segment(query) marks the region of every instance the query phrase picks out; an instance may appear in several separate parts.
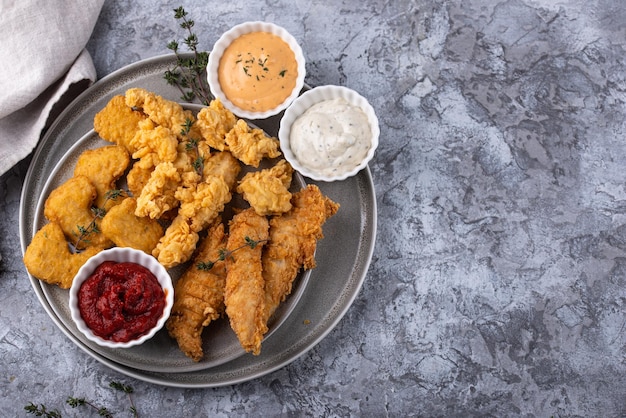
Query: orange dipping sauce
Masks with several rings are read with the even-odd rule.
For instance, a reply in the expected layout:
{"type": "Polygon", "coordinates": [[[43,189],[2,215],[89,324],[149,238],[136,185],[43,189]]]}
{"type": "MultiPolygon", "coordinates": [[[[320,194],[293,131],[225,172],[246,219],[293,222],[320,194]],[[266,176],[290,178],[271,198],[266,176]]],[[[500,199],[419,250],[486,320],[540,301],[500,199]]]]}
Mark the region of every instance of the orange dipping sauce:
{"type": "Polygon", "coordinates": [[[218,77],[221,88],[228,99],[239,108],[250,111],[265,111],[273,109],[285,101],[291,94],[296,85],[296,80],[298,75],[296,57],[289,45],[278,36],[267,32],[252,32],[243,35],[234,40],[225,50],[220,60],[218,71],[218,77]]]}

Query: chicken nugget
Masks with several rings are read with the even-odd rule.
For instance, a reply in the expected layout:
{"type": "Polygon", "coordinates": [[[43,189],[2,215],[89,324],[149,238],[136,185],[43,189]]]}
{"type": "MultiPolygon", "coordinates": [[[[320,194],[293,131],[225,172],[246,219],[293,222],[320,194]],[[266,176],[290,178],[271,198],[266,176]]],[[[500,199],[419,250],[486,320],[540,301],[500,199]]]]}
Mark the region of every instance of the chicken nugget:
{"type": "Polygon", "coordinates": [[[130,154],[135,151],[130,143],[133,138],[138,127],[138,123],[148,117],[144,114],[126,105],[124,96],[118,95],[112,98],[103,109],[96,114],[94,118],[94,130],[105,140],[125,147],[130,154]]]}
{"type": "Polygon", "coordinates": [[[279,142],[277,138],[268,136],[262,130],[257,128],[253,129],[243,120],[239,119],[234,127],[226,134],[226,142],[231,153],[243,163],[254,167],[258,167],[260,162],[263,158],[275,158],[281,155],[279,148],[279,142]]]}
{"type": "Polygon", "coordinates": [[[42,227],[35,235],[25,251],[23,261],[29,273],[36,278],[52,285],[57,285],[65,290],[70,287],[74,277],[82,265],[92,256],[98,253],[102,249],[97,247],[90,247],[80,253],[72,253],[69,248],[63,231],[57,223],[51,222],[42,227]]]}
{"type": "Polygon", "coordinates": [[[270,168],[255,172],[251,172],[245,175],[237,188],[237,192],[243,195],[244,199],[246,199],[259,215],[276,215],[289,211],[292,206],[290,201],[292,196],[289,190],[292,178],[293,169],[289,163],[285,160],[281,160],[277,164],[270,168]]]}
{"type": "Polygon", "coordinates": [[[78,158],[74,171],[74,176],[86,176],[95,187],[97,194],[94,204],[97,207],[107,210],[117,203],[107,195],[107,192],[116,189],[116,182],[125,172],[130,162],[130,158],[128,152],[123,146],[117,145],[112,145],[84,151],[78,158]]]}
{"type": "Polygon", "coordinates": [[[99,232],[99,223],[100,219],[91,209],[97,194],[96,188],[86,176],[80,175],[69,179],[51,192],[44,204],[44,216],[49,220],[58,224],[62,229],[65,235],[79,250],[88,246],[109,247],[114,244],[99,232]]]}
{"type": "Polygon", "coordinates": [[[164,232],[163,228],[159,222],[148,217],[139,217],[135,215],[136,205],[136,199],[131,197],[127,197],[119,204],[111,208],[102,219],[101,226],[102,233],[119,247],[129,247],[141,250],[150,255],[158,243],[164,232]]]}

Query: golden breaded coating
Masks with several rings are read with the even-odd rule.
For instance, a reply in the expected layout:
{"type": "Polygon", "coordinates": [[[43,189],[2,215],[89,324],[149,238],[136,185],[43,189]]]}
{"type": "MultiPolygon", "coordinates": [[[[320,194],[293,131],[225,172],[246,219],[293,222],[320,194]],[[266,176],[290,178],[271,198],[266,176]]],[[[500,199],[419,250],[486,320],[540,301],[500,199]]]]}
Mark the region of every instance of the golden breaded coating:
{"type": "Polygon", "coordinates": [[[137,204],[136,215],[141,217],[148,216],[153,219],[158,219],[165,213],[178,206],[179,203],[175,196],[176,189],[178,188],[181,178],[177,170],[171,162],[165,162],[157,165],[152,172],[148,181],[143,188],[137,200],[137,204]]]}
{"type": "Polygon", "coordinates": [[[231,327],[237,336],[241,345],[247,352],[251,352],[256,355],[260,354],[262,338],[267,331],[267,325],[264,319],[265,303],[264,282],[262,272],[261,256],[264,243],[268,238],[268,231],[269,225],[266,217],[260,216],[250,208],[235,215],[229,225],[229,235],[227,246],[229,253],[227,260],[227,271],[225,295],[226,312],[230,321],[231,327]],[[258,244],[252,246],[248,245],[251,239],[258,244]]]}
{"type": "Polygon", "coordinates": [[[237,120],[234,114],[224,107],[219,98],[211,101],[208,107],[204,107],[197,115],[197,119],[196,123],[204,140],[213,148],[222,151],[226,150],[227,146],[225,141],[226,135],[235,125],[237,120]]]}
{"type": "Polygon", "coordinates": [[[180,201],[180,205],[177,216],[186,218],[192,231],[199,232],[206,227],[223,211],[225,206],[231,199],[230,189],[222,177],[214,176],[209,176],[203,181],[191,187],[181,187],[176,191],[175,196],[180,201]]]}
{"type": "Polygon", "coordinates": [[[199,237],[198,233],[194,232],[188,223],[186,218],[182,216],[176,216],[171,224],[167,229],[152,253],[162,265],[169,269],[189,260],[193,254],[199,237]]]}
{"type": "Polygon", "coordinates": [[[140,196],[141,193],[144,187],[148,182],[154,167],[144,168],[140,162],[141,161],[136,161],[128,172],[126,176],[127,185],[128,189],[133,196],[140,196]]]}
{"type": "MultiPolygon", "coordinates": [[[[125,91],[125,100],[127,106],[140,109],[153,121],[157,124],[169,129],[181,139],[183,135],[181,133],[188,120],[195,123],[195,118],[190,110],[186,110],[178,103],[166,99],[154,93],[141,88],[132,88],[125,91]]],[[[199,138],[201,135],[200,130],[192,126],[190,135],[199,138]]]]}
{"type": "Polygon", "coordinates": [[[125,97],[121,95],[117,95],[112,98],[103,109],[96,114],[94,120],[94,130],[105,140],[125,147],[130,155],[135,151],[130,144],[138,127],[138,123],[147,118],[146,115],[139,111],[135,111],[130,107],[126,105],[125,97]]]}
{"type": "Polygon", "coordinates": [[[247,165],[258,167],[260,162],[264,158],[275,158],[281,155],[279,148],[279,142],[277,138],[266,136],[263,130],[257,128],[253,129],[243,120],[239,119],[235,126],[226,136],[226,142],[231,153],[238,159],[247,165]]]}
{"type": "Polygon", "coordinates": [[[208,158],[204,162],[203,173],[205,177],[212,175],[222,177],[231,190],[234,188],[238,176],[242,168],[240,163],[229,151],[224,151],[220,152],[215,152],[208,158]]]}
{"type": "Polygon", "coordinates": [[[96,188],[86,176],[80,175],[69,179],[51,192],[44,204],[44,215],[49,221],[59,224],[68,240],[81,249],[87,246],[104,247],[109,247],[114,244],[98,231],[99,227],[99,220],[91,209],[97,194],[96,188]],[[89,228],[93,220],[97,222],[98,228],[89,228]]]}
{"type": "Polygon", "coordinates": [[[208,230],[207,236],[198,245],[198,249],[191,264],[185,271],[175,284],[174,295],[174,303],[171,314],[166,323],[167,330],[172,337],[176,339],[181,350],[194,361],[199,361],[203,358],[202,337],[202,330],[224,313],[224,295],[226,275],[226,262],[220,260],[221,253],[226,246],[226,237],[223,224],[219,218],[208,230]],[[210,269],[201,269],[196,266],[201,262],[209,262],[213,263],[210,269]]]}
{"type": "Polygon", "coordinates": [[[282,160],[270,168],[259,171],[246,174],[240,182],[237,188],[237,192],[243,195],[244,199],[250,203],[250,204],[259,215],[277,215],[291,210],[291,201],[292,194],[288,191],[291,184],[293,169],[286,160],[282,160]]]}
{"type": "Polygon", "coordinates": [[[165,232],[158,221],[147,217],[139,217],[134,214],[137,206],[135,198],[127,197],[119,204],[111,208],[102,219],[100,227],[103,235],[110,239],[117,247],[129,247],[144,251],[148,254],[152,254],[152,252],[165,232]]]}
{"type": "Polygon", "coordinates": [[[269,242],[265,248],[262,261],[265,286],[265,308],[264,319],[266,323],[279,305],[291,292],[292,284],[301,268],[310,269],[315,267],[315,252],[318,240],[322,238],[322,225],[338,211],[339,205],[321,193],[320,189],[314,185],[310,185],[294,194],[292,200],[293,208],[288,212],[280,216],[275,217],[270,220],[269,242]]]}
{"type": "Polygon", "coordinates": [[[113,199],[107,199],[107,192],[117,189],[116,184],[117,180],[124,174],[130,162],[130,157],[126,148],[120,145],[112,145],[84,151],[78,158],[73,174],[76,176],[86,176],[95,187],[97,192],[96,198],[94,202],[94,206],[107,210],[117,203],[113,199]]]}
{"type": "Polygon", "coordinates": [[[142,165],[147,166],[155,166],[162,162],[174,162],[178,154],[178,138],[170,129],[157,125],[150,119],[139,124],[139,128],[131,141],[131,145],[137,150],[131,155],[135,159],[141,159],[146,161],[142,165]]]}
{"type": "Polygon", "coordinates": [[[70,287],[74,277],[82,265],[92,256],[101,251],[101,248],[95,247],[90,247],[80,253],[73,253],[69,250],[68,243],[62,229],[58,224],[51,222],[42,227],[35,235],[25,251],[23,261],[29,273],[36,278],[52,285],[57,285],[65,290],[70,287]]]}

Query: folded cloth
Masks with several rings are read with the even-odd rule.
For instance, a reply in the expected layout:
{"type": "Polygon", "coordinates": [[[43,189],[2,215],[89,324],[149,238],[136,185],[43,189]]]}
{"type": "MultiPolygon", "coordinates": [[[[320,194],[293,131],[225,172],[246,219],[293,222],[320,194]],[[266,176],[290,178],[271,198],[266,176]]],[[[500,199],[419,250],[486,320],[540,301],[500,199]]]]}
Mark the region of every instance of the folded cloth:
{"type": "Polygon", "coordinates": [[[0,175],[24,158],[35,148],[43,130],[57,113],[62,105],[67,103],[96,79],[96,73],[92,60],[85,47],[90,37],[103,4],[104,0],[91,0],[75,2],[60,0],[27,0],[17,1],[7,0],[0,4],[0,37],[2,44],[0,55],[0,175]]]}

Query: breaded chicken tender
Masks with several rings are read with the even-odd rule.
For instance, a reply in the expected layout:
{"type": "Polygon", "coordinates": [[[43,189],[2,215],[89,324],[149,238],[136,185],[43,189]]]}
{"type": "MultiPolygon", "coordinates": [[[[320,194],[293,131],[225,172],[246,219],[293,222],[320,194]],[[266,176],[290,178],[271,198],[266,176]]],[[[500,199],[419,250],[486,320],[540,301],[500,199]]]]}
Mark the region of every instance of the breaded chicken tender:
{"type": "Polygon", "coordinates": [[[313,269],[316,265],[314,256],[318,240],[323,238],[322,227],[326,220],[335,214],[339,208],[338,204],[322,194],[319,188],[314,185],[310,185],[294,194],[292,200],[293,209],[282,215],[270,219],[269,241],[264,250],[262,262],[265,287],[265,304],[264,319],[266,323],[279,305],[291,292],[293,282],[300,269],[313,269]]]}
{"type": "Polygon", "coordinates": [[[61,288],[66,289],[70,287],[74,277],[85,262],[92,256],[98,253],[102,249],[97,247],[90,247],[80,253],[72,253],[69,248],[63,231],[57,223],[51,222],[42,227],[35,235],[25,251],[23,261],[29,273],[36,278],[52,285],[57,285],[61,288]]]}
{"type": "Polygon", "coordinates": [[[161,264],[167,268],[171,268],[176,266],[189,260],[192,256],[199,238],[199,234],[192,230],[186,218],[180,215],[176,216],[159,241],[152,254],[161,264]]]}
{"type": "Polygon", "coordinates": [[[277,138],[266,136],[263,130],[257,128],[253,129],[247,124],[245,120],[239,119],[233,129],[226,134],[226,142],[230,151],[234,156],[245,164],[254,167],[258,167],[260,162],[264,158],[275,158],[281,155],[279,148],[279,142],[277,138]]]}
{"type": "Polygon", "coordinates": [[[175,192],[179,185],[181,177],[175,166],[170,162],[165,162],[157,165],[151,173],[149,180],[142,189],[137,201],[136,215],[141,217],[148,216],[153,219],[158,219],[165,213],[177,207],[179,203],[175,196],[175,192]]]}
{"type": "Polygon", "coordinates": [[[107,210],[116,204],[114,200],[107,197],[107,192],[117,189],[116,184],[117,180],[124,174],[130,162],[130,157],[126,148],[120,145],[112,145],[84,151],[78,158],[73,174],[76,176],[86,176],[95,187],[97,192],[96,198],[94,202],[94,206],[107,210]]]}
{"type": "MultiPolygon", "coordinates": [[[[140,109],[153,121],[159,125],[169,129],[180,138],[183,136],[181,132],[188,121],[195,122],[195,118],[190,110],[186,110],[178,103],[166,99],[154,93],[141,88],[132,88],[125,91],[125,101],[127,106],[140,109]]],[[[194,137],[201,137],[200,130],[192,126],[190,134],[194,137]]]]}
{"type": "Polygon", "coordinates": [[[205,177],[212,175],[222,177],[230,189],[234,189],[237,178],[242,168],[240,163],[229,151],[223,151],[221,152],[216,152],[211,154],[211,156],[204,161],[203,173],[205,177]]]}
{"type": "Polygon", "coordinates": [[[111,208],[102,219],[100,227],[103,235],[110,239],[117,247],[129,247],[143,251],[150,255],[164,233],[163,228],[158,221],[147,217],[139,217],[135,215],[136,206],[136,199],[132,197],[126,197],[121,203],[111,208]]]}
{"type": "Polygon", "coordinates": [[[262,272],[261,254],[264,243],[268,238],[268,223],[267,218],[257,214],[250,208],[235,215],[229,225],[229,235],[227,246],[229,253],[227,260],[227,271],[225,295],[226,312],[230,321],[231,327],[237,336],[242,347],[247,351],[256,355],[260,354],[262,338],[267,331],[266,321],[264,320],[265,304],[264,282],[262,272]],[[249,245],[251,239],[257,245],[249,245]]]}
{"type": "Polygon", "coordinates": [[[137,150],[131,155],[135,159],[141,159],[145,161],[141,164],[146,167],[151,166],[155,166],[162,162],[174,162],[178,154],[178,138],[170,129],[157,125],[151,120],[147,120],[139,123],[139,128],[131,141],[131,145],[137,150]]]}
{"type": "Polygon", "coordinates": [[[196,123],[202,136],[208,144],[213,148],[222,151],[226,150],[227,146],[225,141],[226,135],[235,125],[237,120],[234,114],[224,107],[219,98],[211,101],[208,107],[204,107],[197,115],[197,119],[196,123]]]}
{"type": "Polygon", "coordinates": [[[133,196],[140,196],[141,193],[144,187],[148,182],[154,167],[149,167],[147,168],[142,165],[140,161],[136,161],[128,172],[126,176],[127,185],[128,189],[133,196]]]}
{"type": "Polygon", "coordinates": [[[123,95],[117,95],[112,98],[103,109],[96,114],[94,120],[94,130],[105,140],[125,147],[130,155],[135,151],[130,143],[133,138],[138,127],[138,123],[147,118],[146,115],[127,106],[123,95]]]}
{"type": "Polygon", "coordinates": [[[97,230],[89,227],[92,221],[96,221],[99,229],[99,220],[90,209],[97,195],[97,189],[85,175],[79,175],[69,179],[51,192],[44,204],[44,216],[49,220],[56,223],[60,226],[68,240],[69,240],[81,250],[87,246],[104,247],[109,247],[114,244],[97,230]],[[86,233],[83,231],[92,229],[86,233]]]}
{"type": "Polygon", "coordinates": [[[288,191],[292,180],[293,168],[286,160],[282,160],[270,168],[259,171],[246,174],[240,182],[237,188],[237,192],[243,195],[244,199],[250,203],[250,204],[259,215],[275,215],[289,211],[291,208],[291,193],[288,191]]]}
{"type": "Polygon", "coordinates": [[[192,231],[199,232],[205,228],[223,211],[225,206],[231,199],[232,195],[228,186],[224,179],[218,176],[209,176],[202,182],[198,183],[191,187],[181,187],[176,191],[175,196],[180,201],[180,206],[178,212],[178,216],[187,219],[192,231]]]}
{"type": "Polygon", "coordinates": [[[165,324],[170,335],[176,339],[181,350],[194,361],[199,361],[203,358],[202,337],[203,329],[224,314],[224,297],[226,274],[226,262],[220,260],[220,255],[226,245],[226,237],[223,224],[219,218],[208,230],[207,236],[198,244],[198,249],[191,264],[175,284],[174,295],[174,304],[169,318],[165,324]],[[197,264],[210,262],[214,264],[209,269],[200,269],[197,264]]]}

